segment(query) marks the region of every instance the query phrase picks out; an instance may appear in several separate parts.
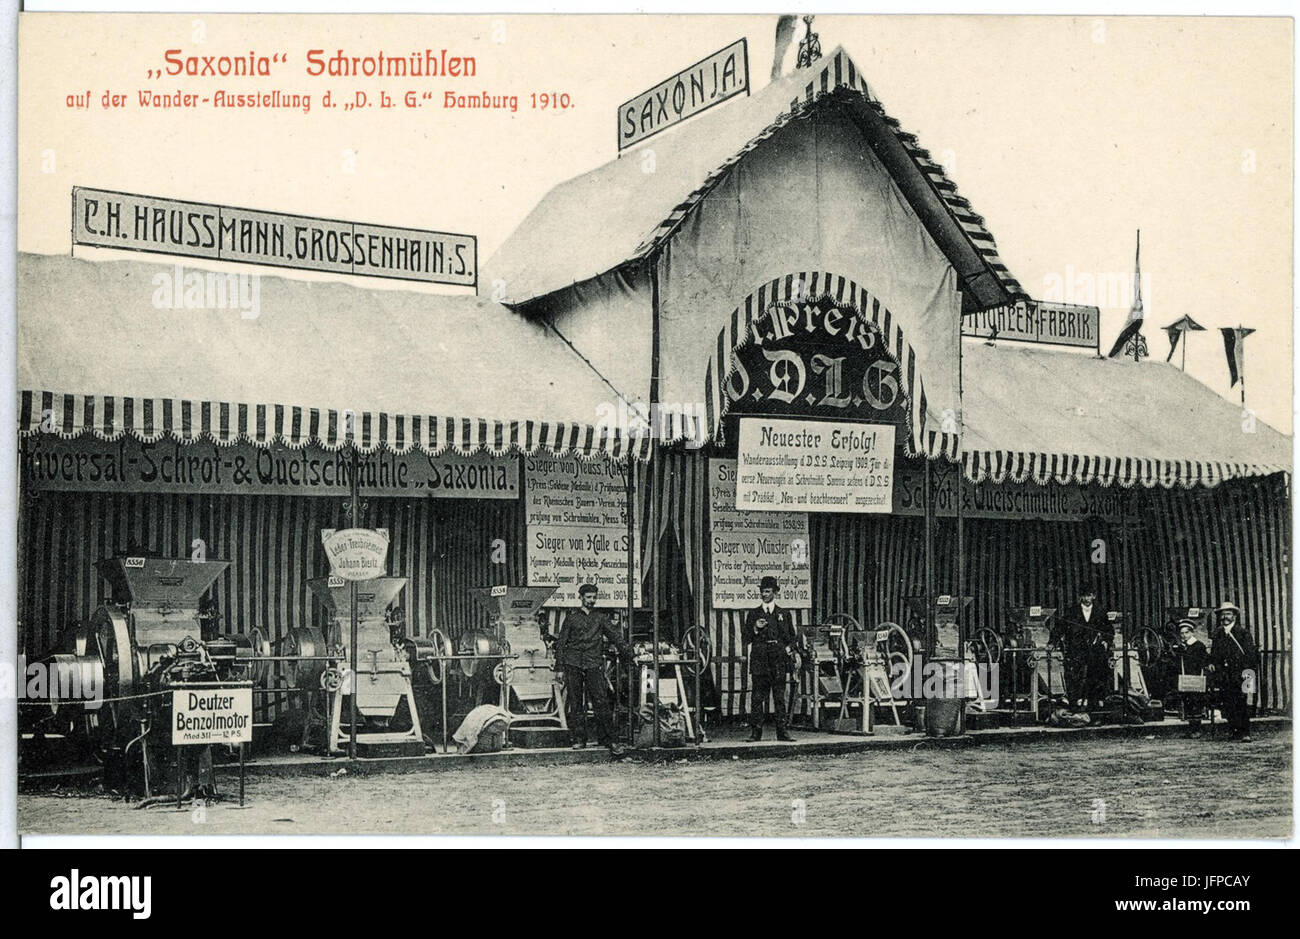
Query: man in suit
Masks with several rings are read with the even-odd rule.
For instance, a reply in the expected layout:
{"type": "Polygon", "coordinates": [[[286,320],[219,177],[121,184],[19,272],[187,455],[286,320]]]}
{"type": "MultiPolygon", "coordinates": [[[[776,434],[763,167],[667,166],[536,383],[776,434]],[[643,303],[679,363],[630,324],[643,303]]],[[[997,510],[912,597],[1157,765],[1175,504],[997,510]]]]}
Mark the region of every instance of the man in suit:
{"type": "Polygon", "coordinates": [[[1258,667],[1258,650],[1253,638],[1239,621],[1240,609],[1230,601],[1224,601],[1217,609],[1217,626],[1212,636],[1210,658],[1220,691],[1222,710],[1232,739],[1250,742],[1250,726],[1247,694],[1255,693],[1258,667]]]}
{"type": "Polygon", "coordinates": [[[1078,603],[1066,609],[1060,617],[1058,634],[1065,666],[1064,680],[1071,706],[1085,708],[1090,704],[1100,705],[1109,689],[1110,665],[1108,640],[1110,631],[1095,603],[1096,595],[1092,588],[1085,588],[1080,594],[1078,603]]]}
{"type": "Polygon", "coordinates": [[[579,586],[580,607],[565,618],[555,645],[556,663],[563,671],[566,694],[566,717],[574,740],[573,749],[582,749],[587,744],[586,703],[590,701],[595,718],[599,743],[609,748],[614,757],[621,756],[625,750],[614,738],[614,724],[604,669],[604,655],[607,642],[613,643],[624,657],[631,660],[633,651],[627,641],[612,625],[607,614],[595,609],[597,589],[592,583],[579,586]]]}
{"type": "Polygon", "coordinates": [[[780,586],[773,576],[764,576],[760,583],[761,603],[746,613],[742,629],[742,640],[747,649],[752,686],[750,710],[751,742],[759,741],[768,712],[768,698],[774,698],[778,741],[792,742],[794,738],[788,733],[785,694],[785,679],[790,663],[790,654],[796,638],[791,614],[776,604],[775,598],[780,586]]]}

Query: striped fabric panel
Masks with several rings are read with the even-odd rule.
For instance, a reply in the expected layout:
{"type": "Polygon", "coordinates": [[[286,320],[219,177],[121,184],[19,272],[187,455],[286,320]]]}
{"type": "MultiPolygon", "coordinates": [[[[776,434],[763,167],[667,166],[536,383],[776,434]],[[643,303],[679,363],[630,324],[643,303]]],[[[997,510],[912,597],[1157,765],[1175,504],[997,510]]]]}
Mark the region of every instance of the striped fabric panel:
{"type": "Polygon", "coordinates": [[[245,441],[264,448],[278,443],[297,448],[313,442],[331,451],[348,445],[350,432],[359,452],[369,453],[381,448],[400,454],[419,448],[433,456],[450,450],[465,455],[485,450],[498,457],[511,452],[530,454],[540,449],[559,454],[572,453],[587,459],[606,457],[620,462],[630,455],[643,461],[649,458],[649,434],[628,434],[620,428],[597,427],[561,422],[509,421],[392,414],[377,412],[354,413],[292,406],[65,394],[24,390],[19,397],[19,435],[52,433],[68,440],[86,432],[108,441],[128,436],[150,443],[169,437],[186,444],[206,439],[225,447],[245,441]]]}
{"type": "MultiPolygon", "coordinates": [[[[960,437],[955,434],[926,430],[924,381],[915,369],[915,352],[899,327],[896,318],[879,300],[851,279],[828,272],[808,271],[788,275],[760,285],[734,309],[712,345],[706,370],[704,440],[715,439],[730,408],[731,398],[728,388],[735,375],[735,352],[759,339],[759,322],[775,304],[798,301],[811,303],[825,298],[851,308],[878,328],[889,352],[898,364],[903,393],[908,403],[908,425],[905,431],[905,451],[909,456],[924,453],[931,457],[941,456],[955,462],[960,458],[960,437]]],[[[667,442],[677,441],[678,437],[669,437],[667,442]]]]}
{"type": "Polygon", "coordinates": [[[1207,462],[1183,460],[1161,460],[1068,454],[1027,453],[1011,451],[965,451],[961,457],[966,478],[973,483],[989,482],[996,483],[1008,482],[1021,483],[1030,480],[1039,485],[1054,483],[1062,485],[1074,484],[1187,490],[1200,486],[1210,488],[1230,480],[1268,477],[1278,474],[1290,475],[1292,469],[1285,465],[1207,462]]]}

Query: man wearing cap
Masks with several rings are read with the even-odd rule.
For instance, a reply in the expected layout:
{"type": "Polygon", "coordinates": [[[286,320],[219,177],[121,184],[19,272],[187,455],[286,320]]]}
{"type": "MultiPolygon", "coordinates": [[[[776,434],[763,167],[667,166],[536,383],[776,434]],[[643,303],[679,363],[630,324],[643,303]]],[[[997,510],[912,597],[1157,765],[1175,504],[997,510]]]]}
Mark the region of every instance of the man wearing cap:
{"type": "Polygon", "coordinates": [[[1220,690],[1222,711],[1232,739],[1250,742],[1250,728],[1247,695],[1255,692],[1258,661],[1258,650],[1252,637],[1239,621],[1241,611],[1233,602],[1225,601],[1217,609],[1217,627],[1212,637],[1210,656],[1220,690]]]}
{"type": "MultiPolygon", "coordinates": [[[[1204,676],[1213,668],[1210,664],[1210,653],[1203,642],[1195,636],[1195,625],[1191,620],[1183,619],[1177,624],[1177,632],[1179,639],[1175,652],[1179,659],[1179,675],[1204,676]]],[[[1204,716],[1206,694],[1204,692],[1184,691],[1179,690],[1184,713],[1189,725],[1189,735],[1198,738],[1201,734],[1201,722],[1204,716]]]]}
{"type": "Polygon", "coordinates": [[[599,743],[608,747],[615,756],[623,755],[623,747],[614,740],[613,718],[604,671],[604,653],[607,642],[612,642],[624,657],[631,659],[634,653],[626,640],[615,630],[606,614],[595,609],[597,589],[592,583],[579,586],[580,607],[565,618],[555,645],[557,665],[563,669],[566,693],[566,716],[573,739],[573,749],[581,749],[587,742],[586,705],[589,700],[594,713],[599,743]]]}
{"type": "Polygon", "coordinates": [[[780,586],[773,576],[764,576],[760,583],[761,603],[746,613],[742,629],[742,641],[747,648],[752,685],[750,710],[751,742],[761,741],[764,722],[767,716],[769,696],[774,699],[778,741],[792,742],[794,738],[788,734],[786,704],[784,695],[786,674],[789,668],[791,650],[796,639],[791,614],[776,604],[775,598],[780,586]]]}

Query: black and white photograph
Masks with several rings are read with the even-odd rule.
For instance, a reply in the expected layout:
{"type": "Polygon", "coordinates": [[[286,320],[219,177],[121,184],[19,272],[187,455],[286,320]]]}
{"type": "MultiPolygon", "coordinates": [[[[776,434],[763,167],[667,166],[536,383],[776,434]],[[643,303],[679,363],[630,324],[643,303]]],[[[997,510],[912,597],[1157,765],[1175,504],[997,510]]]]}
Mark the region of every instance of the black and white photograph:
{"type": "MultiPolygon", "coordinates": [[[[1293,721],[1294,19],[1272,15],[870,15],[845,9],[405,13],[308,7],[292,12],[44,12],[16,14],[16,222],[10,289],[14,386],[5,637],[15,840],[26,846],[199,844],[230,836],[273,848],[279,836],[568,841],[798,846],[893,843],[1286,846],[1294,841],[1293,721]]],[[[1176,911],[1249,909],[1246,868],[1204,860],[1152,867],[1098,902],[1153,895],[1176,911]]],[[[35,899],[55,909],[92,910],[108,895],[83,865],[35,899]]]]}

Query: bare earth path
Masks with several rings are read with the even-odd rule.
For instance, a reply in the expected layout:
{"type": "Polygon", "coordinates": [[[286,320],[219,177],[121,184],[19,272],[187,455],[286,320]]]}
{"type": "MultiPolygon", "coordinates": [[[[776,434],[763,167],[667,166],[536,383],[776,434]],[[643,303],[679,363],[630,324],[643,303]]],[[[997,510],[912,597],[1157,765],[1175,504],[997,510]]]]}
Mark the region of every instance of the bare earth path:
{"type": "Polygon", "coordinates": [[[645,765],[636,763],[474,767],[449,772],[322,778],[249,778],[247,809],[220,802],[198,811],[159,807],[141,810],[103,796],[28,793],[19,796],[19,831],[28,833],[143,834],[477,834],[1044,837],[1286,837],[1293,829],[1290,727],[1258,734],[1252,744],[1176,738],[1102,738],[991,744],[943,751],[919,740],[917,748],[842,755],[645,765]],[[1248,794],[1224,802],[1222,792],[1248,794]]]}

